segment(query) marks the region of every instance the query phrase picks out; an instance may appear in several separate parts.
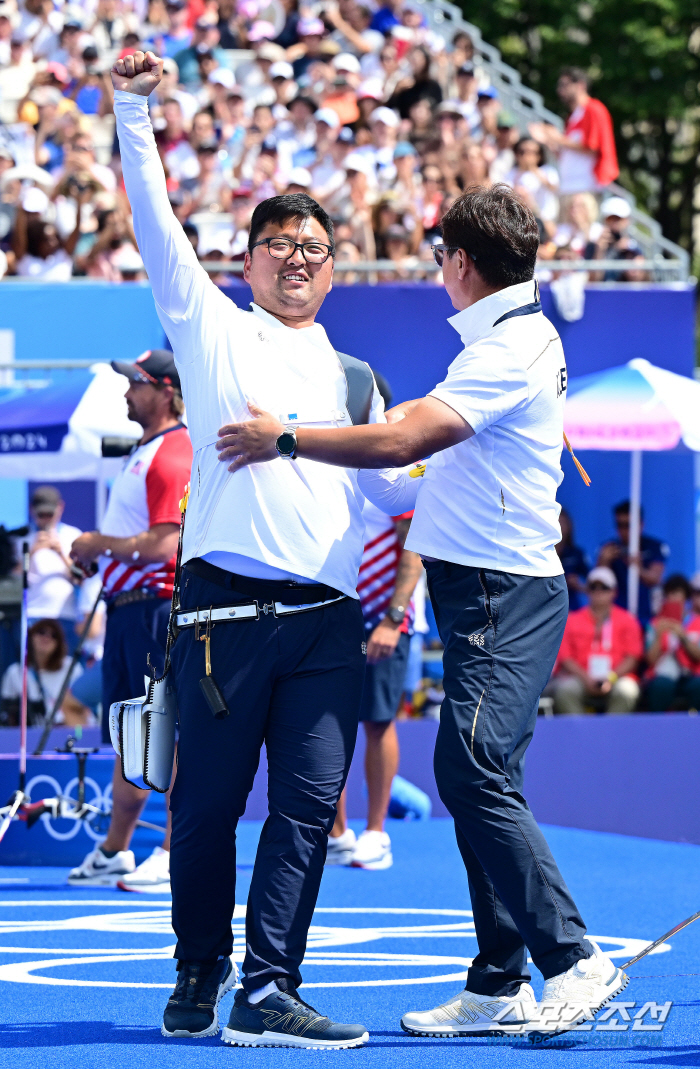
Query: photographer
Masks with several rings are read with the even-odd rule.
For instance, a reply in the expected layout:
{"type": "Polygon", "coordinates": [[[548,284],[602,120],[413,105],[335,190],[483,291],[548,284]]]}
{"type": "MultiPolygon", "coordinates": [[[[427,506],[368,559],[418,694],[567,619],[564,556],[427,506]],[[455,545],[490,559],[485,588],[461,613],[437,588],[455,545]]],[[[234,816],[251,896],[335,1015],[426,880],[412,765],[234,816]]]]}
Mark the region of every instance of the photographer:
{"type": "Polygon", "coordinates": [[[80,236],[81,214],[82,208],[92,196],[87,189],[76,196],[77,206],[76,222],[72,231],[65,239],[61,237],[55,225],[43,220],[35,213],[28,213],[23,204],[18,205],[11,240],[12,249],[16,260],[16,272],[19,276],[37,278],[48,281],[68,281],[72,274],[73,262],[72,258],[80,236]]]}

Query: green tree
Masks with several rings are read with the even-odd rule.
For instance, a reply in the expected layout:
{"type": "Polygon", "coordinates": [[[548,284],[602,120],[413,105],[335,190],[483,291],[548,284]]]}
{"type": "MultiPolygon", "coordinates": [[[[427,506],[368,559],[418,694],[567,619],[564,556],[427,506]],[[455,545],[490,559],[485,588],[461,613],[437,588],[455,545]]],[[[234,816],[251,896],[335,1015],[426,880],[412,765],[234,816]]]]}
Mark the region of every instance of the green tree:
{"type": "Polygon", "coordinates": [[[563,113],[555,91],[558,70],[564,65],[582,66],[591,76],[591,93],[608,105],[614,120],[622,183],[635,194],[640,204],[659,221],[666,235],[691,250],[693,242],[694,197],[700,181],[700,3],[696,0],[588,0],[571,3],[560,0],[498,0],[473,8],[462,0],[465,17],[479,27],[486,40],[500,48],[505,61],[518,69],[525,82],[542,93],[550,109],[563,113]]]}

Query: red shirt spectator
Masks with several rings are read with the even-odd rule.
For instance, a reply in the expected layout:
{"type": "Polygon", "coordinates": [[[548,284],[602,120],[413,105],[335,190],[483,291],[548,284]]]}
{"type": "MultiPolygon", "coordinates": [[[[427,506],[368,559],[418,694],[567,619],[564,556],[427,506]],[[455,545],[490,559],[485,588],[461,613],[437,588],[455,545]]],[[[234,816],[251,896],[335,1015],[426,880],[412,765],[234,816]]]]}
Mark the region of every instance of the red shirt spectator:
{"type": "Polygon", "coordinates": [[[531,135],[558,153],[560,195],[582,192],[599,192],[618,177],[619,171],[612,120],[609,111],[603,103],[589,96],[587,74],[576,68],[567,68],[561,71],[557,85],[558,95],[570,112],[564,135],[548,124],[535,123],[530,126],[531,135]]]}
{"type": "Polygon", "coordinates": [[[613,604],[608,619],[600,625],[588,605],[569,614],[559,655],[559,666],[568,659],[575,661],[586,673],[595,678],[602,672],[603,660],[609,663],[608,674],[617,670],[627,658],[641,659],[643,652],[643,640],[640,624],[631,613],[613,604]]]}

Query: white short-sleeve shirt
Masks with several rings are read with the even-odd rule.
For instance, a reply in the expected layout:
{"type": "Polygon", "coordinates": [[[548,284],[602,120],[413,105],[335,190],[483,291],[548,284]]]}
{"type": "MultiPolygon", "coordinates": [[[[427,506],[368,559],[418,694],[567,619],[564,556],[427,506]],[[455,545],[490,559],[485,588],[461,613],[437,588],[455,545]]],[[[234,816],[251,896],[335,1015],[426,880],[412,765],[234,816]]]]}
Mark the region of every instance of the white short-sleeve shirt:
{"type": "Polygon", "coordinates": [[[537,297],[533,281],[502,289],[449,319],[466,346],[449,367],[447,377],[430,394],[457,411],[475,431],[474,436],[432,456],[418,490],[416,507],[406,547],[423,555],[460,564],[530,576],[551,576],[563,573],[561,563],[554,547],[561,538],[556,492],[563,476],[560,464],[567,371],[562,346],[556,330],[540,311],[531,311],[537,297]],[[530,314],[518,314],[498,322],[503,315],[530,306],[530,314]]]}

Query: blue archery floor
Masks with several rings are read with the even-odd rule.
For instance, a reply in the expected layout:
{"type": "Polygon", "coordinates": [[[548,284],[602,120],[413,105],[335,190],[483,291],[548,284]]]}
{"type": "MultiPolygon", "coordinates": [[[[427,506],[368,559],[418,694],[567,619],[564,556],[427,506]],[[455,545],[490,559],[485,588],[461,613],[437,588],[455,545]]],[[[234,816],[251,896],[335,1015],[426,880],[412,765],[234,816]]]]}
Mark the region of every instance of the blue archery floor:
{"type": "MultiPolygon", "coordinates": [[[[673,1003],[661,1031],[638,1031],[617,1012],[602,1030],[600,1020],[593,1031],[571,1033],[542,1050],[521,1041],[413,1039],[400,1032],[401,1013],[436,1005],[464,986],[463,975],[475,950],[466,880],[449,820],[421,823],[390,822],[395,861],[393,869],[374,873],[342,868],[326,868],[304,968],[306,999],[332,1017],[366,1023],[371,1036],[368,1048],[325,1054],[350,1065],[395,1069],[532,1066],[545,1067],[700,1066],[700,922],[675,936],[662,952],[647,957],[629,971],[633,979],[622,997],[631,1020],[648,1003],[673,1003]]],[[[216,1038],[195,1041],[163,1039],[159,1030],[163,1006],[175,981],[168,895],[135,895],[107,889],[76,889],[66,886],[64,868],[0,868],[0,1065],[21,1069],[55,1069],[209,1067],[317,1066],[318,1051],[230,1048],[216,1038]]],[[[700,895],[700,847],[554,827],[544,829],[591,932],[619,964],[697,909],[700,895]]],[[[260,824],[248,822],[240,826],[237,902],[245,904],[260,824]]],[[[244,906],[235,914],[236,952],[240,957],[244,906]]],[[[535,970],[532,982],[538,995],[543,981],[535,970]]],[[[222,1004],[224,1024],[232,1001],[229,995],[222,1004]]],[[[655,1024],[648,1011],[639,1024],[655,1024]]]]}

